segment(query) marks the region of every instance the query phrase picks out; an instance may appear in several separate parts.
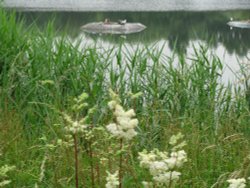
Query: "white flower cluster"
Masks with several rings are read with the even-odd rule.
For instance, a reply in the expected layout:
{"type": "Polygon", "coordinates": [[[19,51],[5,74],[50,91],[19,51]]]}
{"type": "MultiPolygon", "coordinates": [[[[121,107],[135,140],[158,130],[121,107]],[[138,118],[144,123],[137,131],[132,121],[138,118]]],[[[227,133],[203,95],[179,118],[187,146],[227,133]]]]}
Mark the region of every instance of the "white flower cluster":
{"type": "Polygon", "coordinates": [[[106,188],[117,188],[119,184],[118,177],[118,171],[117,171],[113,174],[112,174],[108,172],[107,173],[108,175],[106,179],[107,183],[106,184],[106,188]]]}
{"type": "Polygon", "coordinates": [[[66,125],[65,130],[69,133],[74,134],[81,133],[85,133],[86,131],[87,126],[84,124],[80,122],[82,121],[73,121],[71,117],[66,114],[63,114],[63,116],[67,123],[67,127],[66,125]]]}
{"type": "Polygon", "coordinates": [[[181,150],[176,152],[172,152],[169,154],[166,152],[161,152],[155,149],[155,150],[149,152],[149,154],[145,149],[144,151],[139,153],[140,166],[149,169],[150,174],[154,177],[153,178],[154,182],[159,185],[168,185],[170,181],[174,183],[175,182],[180,178],[178,177],[182,174],[181,173],[174,170],[177,168],[179,168],[183,166],[183,165],[187,160],[187,156],[185,151],[181,150]]]}
{"type": "MultiPolygon", "coordinates": [[[[89,139],[93,136],[91,131],[87,130],[88,126],[89,127],[86,123],[90,117],[90,115],[94,115],[93,114],[96,110],[96,106],[92,107],[94,108],[89,108],[87,111],[87,115],[84,117],[80,119],[78,118],[73,118],[64,112],[62,115],[67,124],[65,127],[66,132],[67,132],[74,135],[80,133],[80,134],[84,133],[84,135],[85,139],[89,139]]],[[[84,93],[81,94],[81,95],[76,98],[74,98],[74,106],[73,104],[72,109],[74,112],[74,116],[79,117],[82,110],[87,108],[88,106],[88,102],[87,104],[86,99],[88,99],[88,94],[84,93]]]]}
{"type": "Polygon", "coordinates": [[[172,151],[174,151],[178,150],[182,148],[186,145],[186,141],[184,141],[180,142],[181,139],[183,139],[184,135],[181,134],[183,133],[179,133],[176,135],[171,136],[169,143],[172,147],[173,145],[172,151]]]}
{"type": "Polygon", "coordinates": [[[67,147],[65,148],[70,147],[72,147],[74,145],[74,141],[72,135],[65,135],[65,140],[59,139],[56,140],[55,148],[56,146],[63,147],[67,147]]]}
{"type": "MultiPolygon", "coordinates": [[[[178,150],[177,152],[177,149],[181,149],[184,145],[185,147],[185,142],[183,142],[179,143],[183,136],[180,132],[179,134],[175,135],[170,138],[170,144],[173,148],[171,153],[166,152],[162,152],[156,149],[152,150],[153,151],[147,152],[145,149],[143,152],[139,152],[139,154],[140,166],[149,169],[149,171],[153,178],[154,183],[158,185],[159,186],[164,186],[169,185],[170,182],[173,185],[178,181],[181,174],[181,173],[177,171],[176,172],[177,168],[181,168],[186,161],[187,163],[187,155],[185,151],[183,150],[178,150]]],[[[150,187],[148,182],[146,185],[144,181],[144,183],[144,187],[150,187]]]]}
{"type": "Polygon", "coordinates": [[[136,99],[142,96],[144,94],[141,92],[134,93],[130,92],[128,94],[132,100],[136,99]]]}
{"type": "Polygon", "coordinates": [[[87,102],[83,102],[89,97],[87,93],[82,93],[81,95],[76,98],[74,98],[74,100],[75,104],[72,106],[72,110],[74,110],[76,112],[80,111],[86,107],[88,107],[88,103],[87,102]]]}
{"type": "Polygon", "coordinates": [[[152,182],[149,182],[143,181],[142,184],[144,188],[153,188],[154,186],[152,182]]]}
{"type": "Polygon", "coordinates": [[[240,178],[236,179],[230,179],[226,181],[230,184],[228,188],[245,188],[246,186],[246,182],[245,178],[240,178]]]}
{"type": "Polygon", "coordinates": [[[118,138],[123,138],[127,140],[131,140],[133,137],[137,135],[137,132],[134,130],[135,128],[138,124],[138,120],[136,118],[132,118],[136,115],[133,109],[126,111],[123,108],[120,104],[120,100],[118,98],[116,94],[112,93],[111,95],[112,99],[108,104],[109,107],[112,111],[113,109],[113,114],[115,117],[116,122],[114,123],[112,123],[106,126],[107,130],[114,136],[118,138]]]}

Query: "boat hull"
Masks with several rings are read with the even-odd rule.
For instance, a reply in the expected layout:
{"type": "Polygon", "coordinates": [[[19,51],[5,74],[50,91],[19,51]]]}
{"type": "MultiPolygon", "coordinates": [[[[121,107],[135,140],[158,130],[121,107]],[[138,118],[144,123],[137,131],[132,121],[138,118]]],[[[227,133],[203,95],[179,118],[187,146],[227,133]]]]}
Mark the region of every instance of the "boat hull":
{"type": "Polygon", "coordinates": [[[231,21],[227,23],[230,27],[245,28],[250,29],[250,21],[248,20],[246,21],[231,21]]]}
{"type": "Polygon", "coordinates": [[[135,33],[143,31],[143,30],[147,27],[140,23],[127,23],[123,25],[120,24],[115,22],[116,23],[109,23],[97,22],[93,22],[95,23],[90,23],[85,25],[81,27],[82,30],[88,33],[95,33],[112,34],[128,34],[135,33]]]}

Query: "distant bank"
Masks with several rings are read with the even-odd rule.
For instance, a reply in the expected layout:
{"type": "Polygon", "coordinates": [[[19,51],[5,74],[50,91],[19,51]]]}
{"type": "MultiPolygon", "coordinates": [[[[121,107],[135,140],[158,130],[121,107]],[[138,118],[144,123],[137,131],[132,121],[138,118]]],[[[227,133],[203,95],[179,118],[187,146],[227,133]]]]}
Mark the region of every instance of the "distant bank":
{"type": "Polygon", "coordinates": [[[7,8],[15,8],[20,10],[39,11],[177,11],[181,10],[192,11],[204,11],[221,10],[225,10],[250,9],[250,0],[4,0],[4,6],[7,8]]]}

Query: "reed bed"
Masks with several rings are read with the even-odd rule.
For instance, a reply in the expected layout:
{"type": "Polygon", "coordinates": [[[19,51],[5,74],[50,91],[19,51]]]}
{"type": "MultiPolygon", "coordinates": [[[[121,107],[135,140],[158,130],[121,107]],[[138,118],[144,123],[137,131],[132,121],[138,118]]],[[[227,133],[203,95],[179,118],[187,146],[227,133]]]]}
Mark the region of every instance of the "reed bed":
{"type": "Polygon", "coordinates": [[[0,150],[1,154],[0,167],[4,165],[16,166],[8,172],[8,177],[0,178],[0,182],[7,179],[12,181],[5,187],[105,187],[108,172],[113,173],[117,170],[122,169],[122,176],[119,180],[121,187],[143,187],[142,182],[151,178],[150,172],[140,167],[138,153],[145,149],[150,151],[156,148],[161,151],[170,151],[169,139],[180,132],[184,135],[186,143],[185,149],[188,159],[181,170],[182,175],[176,184],[171,184],[170,187],[219,187],[228,187],[228,178],[249,178],[249,140],[250,136],[249,117],[249,102],[247,96],[247,89],[240,85],[224,84],[220,81],[223,71],[223,63],[214,55],[209,52],[207,47],[201,46],[194,49],[193,57],[188,61],[184,54],[175,54],[171,57],[164,57],[162,48],[151,46],[145,46],[131,51],[127,45],[115,46],[109,49],[99,49],[96,45],[80,47],[81,41],[73,43],[69,40],[66,34],[55,32],[52,21],[45,29],[39,29],[35,24],[27,26],[24,20],[18,19],[16,14],[0,9],[0,150]],[[119,96],[120,102],[125,109],[133,109],[139,122],[136,128],[137,136],[130,142],[121,147],[120,142],[108,133],[105,127],[115,119],[108,107],[110,88],[119,96]],[[64,127],[68,124],[65,118],[65,114],[76,120],[87,117],[86,124],[90,125],[86,134],[76,137],[73,144],[67,139],[64,127]],[[89,96],[84,101],[78,98],[83,92],[89,96]],[[77,173],[78,185],[75,184],[77,173]],[[78,161],[76,170],[76,155],[78,161]],[[78,146],[75,150],[73,145],[78,146]]]}

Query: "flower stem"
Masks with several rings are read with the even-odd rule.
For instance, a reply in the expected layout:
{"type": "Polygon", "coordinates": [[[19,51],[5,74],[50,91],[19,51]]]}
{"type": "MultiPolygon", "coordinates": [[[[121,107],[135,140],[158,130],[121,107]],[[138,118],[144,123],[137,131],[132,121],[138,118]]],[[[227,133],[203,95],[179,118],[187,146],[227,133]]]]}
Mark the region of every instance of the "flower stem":
{"type": "Polygon", "coordinates": [[[171,188],[172,184],[172,172],[170,172],[170,177],[169,186],[167,187],[171,188]]]}
{"type": "Polygon", "coordinates": [[[122,154],[123,144],[123,140],[121,137],[120,142],[120,153],[121,151],[120,155],[119,168],[119,188],[122,188],[122,159],[123,161],[122,154]]]}
{"type": "Polygon", "coordinates": [[[96,187],[95,186],[95,183],[94,170],[93,157],[92,144],[91,141],[89,145],[90,153],[90,161],[91,165],[90,163],[91,167],[91,178],[92,188],[96,187]]]}
{"type": "Polygon", "coordinates": [[[77,141],[76,134],[73,135],[74,143],[74,149],[75,151],[74,152],[75,156],[74,154],[75,160],[75,187],[78,188],[79,188],[78,177],[78,154],[77,141]]]}
{"type": "Polygon", "coordinates": [[[99,163],[97,163],[96,166],[97,180],[99,186],[101,184],[100,179],[100,172],[99,163]]]}

